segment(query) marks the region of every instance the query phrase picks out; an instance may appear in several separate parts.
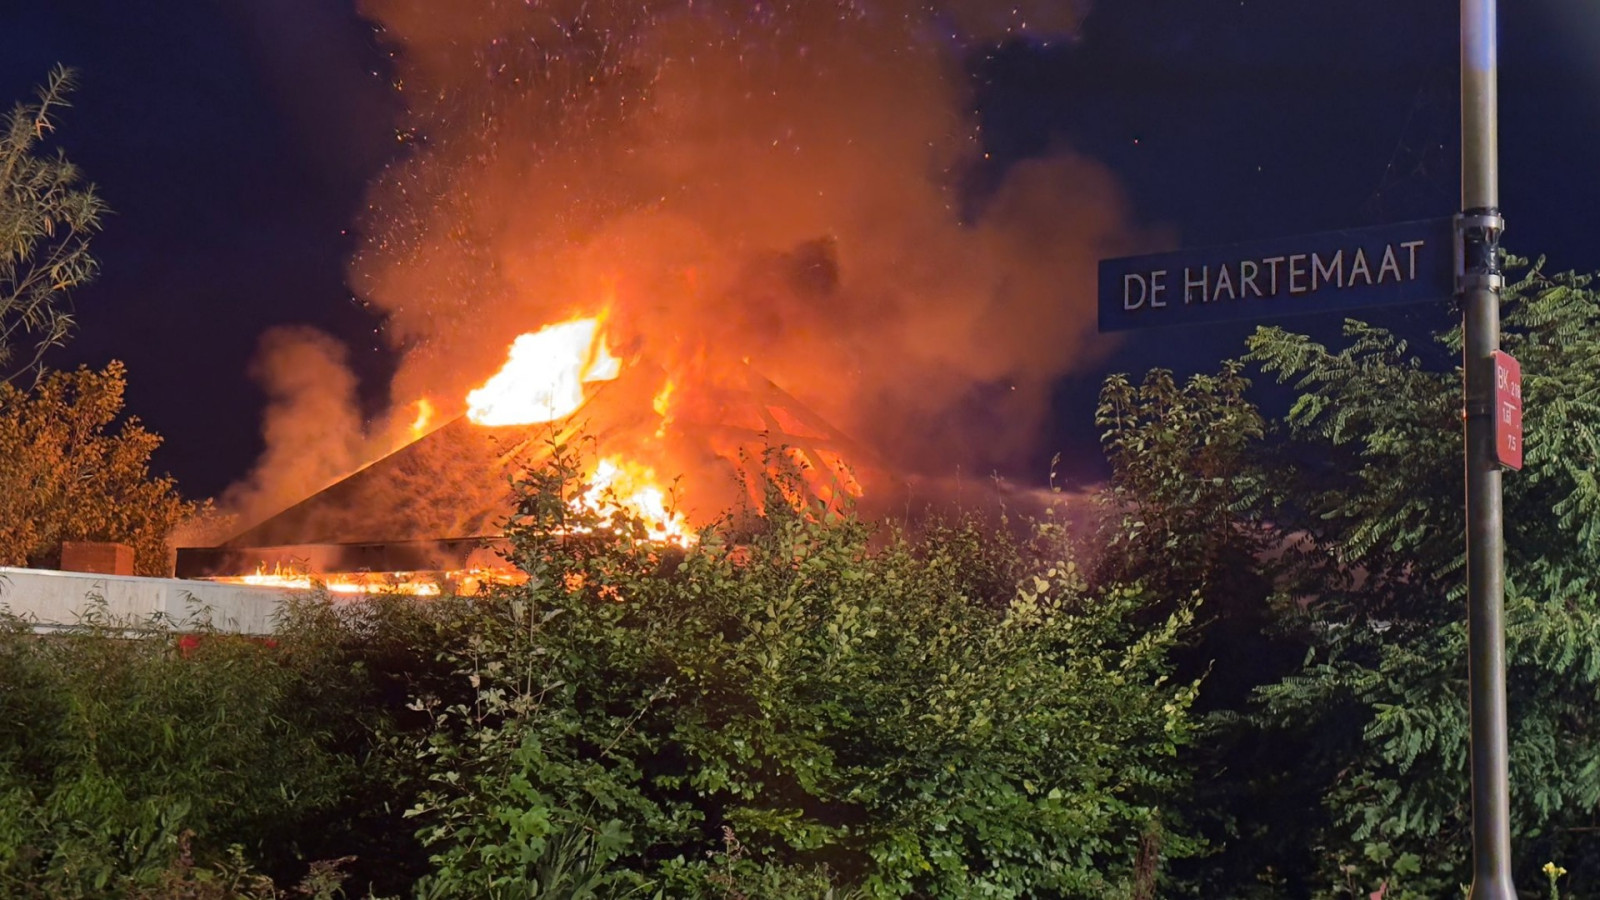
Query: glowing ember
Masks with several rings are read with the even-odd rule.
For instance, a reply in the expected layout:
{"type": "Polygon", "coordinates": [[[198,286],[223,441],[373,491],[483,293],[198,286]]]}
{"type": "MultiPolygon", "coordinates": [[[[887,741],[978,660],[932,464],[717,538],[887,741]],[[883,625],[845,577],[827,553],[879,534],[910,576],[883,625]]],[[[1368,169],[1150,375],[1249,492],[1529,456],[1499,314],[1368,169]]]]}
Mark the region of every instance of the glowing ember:
{"type": "Polygon", "coordinates": [[[525,425],[560,420],[577,411],[585,403],[584,383],[616,379],[622,363],[606,347],[599,318],[583,318],[552,325],[516,338],[504,367],[479,388],[468,393],[468,418],[477,424],[491,426],[525,425]]]}
{"type": "Polygon", "coordinates": [[[588,490],[572,501],[572,506],[598,513],[607,524],[617,512],[624,509],[642,520],[652,541],[688,546],[696,539],[681,514],[669,508],[668,493],[658,485],[654,471],[644,466],[609,457],[600,461],[590,479],[588,490]]]}

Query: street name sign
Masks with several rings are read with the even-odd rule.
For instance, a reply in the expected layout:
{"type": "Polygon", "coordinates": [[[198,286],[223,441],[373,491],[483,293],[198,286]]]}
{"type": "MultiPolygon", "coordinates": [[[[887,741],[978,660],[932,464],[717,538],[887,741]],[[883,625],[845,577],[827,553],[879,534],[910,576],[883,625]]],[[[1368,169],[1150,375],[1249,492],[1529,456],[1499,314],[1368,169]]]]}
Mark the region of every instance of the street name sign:
{"type": "Polygon", "coordinates": [[[1365,307],[1445,299],[1455,295],[1455,223],[1451,217],[1275,239],[1223,247],[1102,260],[1099,264],[1099,331],[1104,332],[1317,313],[1365,307]]]}
{"type": "Polygon", "coordinates": [[[1494,366],[1495,406],[1494,412],[1496,460],[1502,467],[1520,471],[1523,464],[1523,426],[1522,376],[1519,362],[1509,354],[1496,349],[1492,354],[1494,366]]]}

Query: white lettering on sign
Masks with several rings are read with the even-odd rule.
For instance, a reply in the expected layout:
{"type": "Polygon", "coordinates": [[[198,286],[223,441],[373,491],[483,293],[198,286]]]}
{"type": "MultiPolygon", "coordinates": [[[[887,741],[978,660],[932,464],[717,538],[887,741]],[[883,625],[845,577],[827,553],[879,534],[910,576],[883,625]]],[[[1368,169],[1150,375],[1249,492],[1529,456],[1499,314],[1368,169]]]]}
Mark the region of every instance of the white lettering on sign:
{"type": "Polygon", "coordinates": [[[1226,263],[1219,267],[1219,271],[1211,301],[1214,302],[1222,298],[1222,293],[1225,288],[1227,292],[1227,299],[1235,299],[1234,284],[1226,263]]]}
{"type": "Polygon", "coordinates": [[[1184,301],[1186,305],[1193,302],[1193,292],[1198,289],[1200,302],[1206,302],[1207,287],[1209,280],[1209,266],[1201,266],[1198,278],[1194,275],[1194,268],[1185,268],[1185,278],[1184,301]]]}
{"type": "Polygon", "coordinates": [[[1417,250],[1426,243],[1420,240],[1401,243],[1401,247],[1406,248],[1409,252],[1409,273],[1408,280],[1415,280],[1417,276],[1416,268],[1417,262],[1417,250]]]}
{"type": "Polygon", "coordinates": [[[1256,279],[1259,269],[1258,263],[1252,260],[1244,260],[1240,262],[1241,282],[1241,300],[1245,295],[1246,289],[1254,292],[1255,297],[1261,297],[1262,293],[1256,284],[1256,279]]]}
{"type": "Polygon", "coordinates": [[[1269,265],[1271,272],[1271,276],[1270,287],[1268,291],[1268,296],[1276,296],[1278,292],[1278,272],[1279,266],[1286,258],[1282,256],[1263,259],[1262,262],[1269,265]]]}
{"type": "Polygon", "coordinates": [[[1496,389],[1502,391],[1509,391],[1509,395],[1519,401],[1521,400],[1521,384],[1520,380],[1514,383],[1510,383],[1510,374],[1505,367],[1497,367],[1495,371],[1496,377],[1496,389]]]}
{"type": "MultiPolygon", "coordinates": [[[[1417,239],[1371,247],[1354,247],[1254,258],[1238,259],[1185,267],[1182,271],[1183,303],[1187,305],[1216,303],[1225,300],[1272,299],[1281,295],[1300,296],[1314,293],[1417,281],[1423,274],[1419,269],[1419,254],[1427,247],[1428,240],[1417,239]],[[1372,259],[1378,259],[1377,273],[1372,270],[1372,259]]],[[[1168,269],[1123,274],[1123,309],[1127,311],[1167,308],[1168,269]]]]}
{"type": "Polygon", "coordinates": [[[1384,282],[1385,274],[1392,271],[1397,281],[1401,279],[1399,267],[1394,252],[1394,248],[1392,244],[1385,247],[1384,255],[1377,281],[1380,285],[1384,282]]]}
{"type": "Polygon", "coordinates": [[[1349,278],[1345,286],[1353,286],[1356,282],[1357,274],[1361,276],[1365,285],[1371,285],[1372,281],[1368,261],[1364,249],[1357,247],[1349,278]]]}
{"type": "Polygon", "coordinates": [[[1294,294],[1306,293],[1308,288],[1305,282],[1307,271],[1305,267],[1306,254],[1294,254],[1289,257],[1289,293],[1294,294]]]}
{"type": "Polygon", "coordinates": [[[1146,301],[1148,293],[1148,285],[1144,276],[1134,273],[1129,273],[1124,276],[1123,309],[1131,311],[1141,308],[1146,301]],[[1138,286],[1139,295],[1136,301],[1132,299],[1132,286],[1136,282],[1138,286]]]}
{"type": "Polygon", "coordinates": [[[1312,284],[1310,288],[1314,291],[1320,288],[1319,280],[1323,283],[1331,283],[1336,287],[1340,288],[1344,287],[1343,278],[1343,250],[1339,250],[1334,255],[1325,265],[1318,254],[1312,253],[1312,284]]]}

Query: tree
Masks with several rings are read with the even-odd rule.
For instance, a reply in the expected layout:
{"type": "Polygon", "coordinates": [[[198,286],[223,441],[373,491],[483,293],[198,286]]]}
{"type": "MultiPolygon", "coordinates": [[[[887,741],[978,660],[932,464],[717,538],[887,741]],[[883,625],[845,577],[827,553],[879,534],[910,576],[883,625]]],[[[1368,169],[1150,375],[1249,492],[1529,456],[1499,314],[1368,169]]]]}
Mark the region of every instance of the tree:
{"type": "Polygon", "coordinates": [[[165,538],[173,526],[196,511],[194,505],[181,500],[170,477],[151,478],[148,459],[161,440],[131,418],[110,431],[122,411],[125,369],[115,361],[103,371],[49,372],[42,365],[43,354],[64,342],[72,329],[71,292],[94,277],[99,267],[89,252],[90,237],[99,230],[104,204],[62,152],[43,154],[40,146],[55,127],[55,117],[75,85],[72,70],[57,66],[37,93],[35,103],[18,103],[6,118],[0,138],[0,562],[11,565],[56,564],[62,540],[107,540],[132,544],[137,572],[162,575],[168,566],[165,538]]]}
{"type": "MultiPolygon", "coordinates": [[[[1307,506],[1299,522],[1314,533],[1316,551],[1288,559],[1291,590],[1304,601],[1296,623],[1314,653],[1301,676],[1262,691],[1264,721],[1293,726],[1327,723],[1334,708],[1355,709],[1363,722],[1361,740],[1328,790],[1337,823],[1329,845],[1370,882],[1412,883],[1418,896],[1465,881],[1467,819],[1464,528],[1460,475],[1459,373],[1429,372],[1397,338],[1380,330],[1351,325],[1352,346],[1335,354],[1299,337],[1266,329],[1252,343],[1252,356],[1305,392],[1289,418],[1295,437],[1346,457],[1339,466],[1293,475],[1307,506]]],[[[1542,262],[1505,293],[1505,345],[1526,367],[1528,451],[1524,470],[1505,477],[1508,583],[1507,598],[1514,840],[1523,884],[1537,884],[1539,864],[1554,857],[1572,872],[1566,889],[1587,896],[1600,884],[1600,857],[1592,837],[1600,807],[1600,726],[1592,714],[1600,679],[1600,482],[1600,372],[1600,299],[1586,274],[1544,275],[1542,262]]],[[[1458,329],[1439,336],[1452,353],[1460,353],[1458,329]]]]}
{"type": "Polygon", "coordinates": [[[1167,615],[1173,606],[1200,597],[1208,626],[1198,631],[1201,652],[1193,655],[1191,676],[1207,675],[1201,697],[1201,708],[1231,705],[1260,681],[1236,666],[1211,667],[1216,654],[1207,644],[1221,640],[1235,654],[1260,631],[1261,602],[1270,589],[1255,561],[1270,549],[1276,534],[1258,514],[1268,483],[1265,473],[1249,463],[1264,434],[1265,421],[1246,395],[1250,386],[1241,361],[1228,362],[1217,376],[1199,375],[1180,386],[1167,370],[1153,370],[1137,388],[1121,374],[1106,379],[1096,417],[1113,473],[1109,488],[1102,496],[1112,514],[1103,518],[1094,580],[1100,583],[1140,583],[1165,601],[1154,615],[1167,615]]]}
{"type": "Polygon", "coordinates": [[[1270,772],[1297,749],[1281,740],[1261,742],[1258,730],[1240,721],[1256,688],[1293,671],[1305,648],[1274,633],[1271,603],[1272,575],[1266,563],[1283,537],[1268,517],[1271,467],[1261,461],[1268,424],[1249,396],[1251,385],[1244,361],[1229,361],[1217,375],[1197,375],[1180,384],[1168,370],[1151,370],[1137,386],[1121,374],[1107,378],[1096,414],[1113,477],[1100,496],[1106,508],[1098,535],[1094,582],[1139,584],[1153,604],[1141,613],[1146,621],[1158,621],[1174,607],[1198,600],[1201,618],[1174,654],[1178,677],[1203,678],[1196,704],[1204,737],[1184,749],[1184,763],[1194,772],[1193,787],[1177,808],[1181,817],[1205,836],[1213,852],[1177,864],[1182,878],[1202,885],[1201,896],[1220,895],[1211,887],[1250,879],[1256,860],[1233,849],[1246,846],[1277,863],[1292,855],[1309,807],[1317,806],[1315,794],[1286,795],[1283,783],[1237,784],[1236,772],[1270,772]]]}
{"type": "MultiPolygon", "coordinates": [[[[1300,647],[1303,660],[1291,674],[1260,683],[1247,710],[1217,716],[1209,736],[1232,761],[1204,774],[1227,782],[1240,839],[1223,853],[1200,891],[1212,896],[1245,894],[1255,881],[1273,884],[1271,896],[1362,897],[1385,887],[1389,899],[1453,895],[1466,880],[1469,825],[1459,372],[1428,365],[1400,336],[1352,320],[1338,349],[1278,328],[1262,328],[1250,339],[1248,359],[1293,388],[1297,396],[1285,417],[1213,476],[1249,489],[1191,496],[1203,510],[1188,512],[1180,524],[1217,515],[1271,529],[1270,549],[1245,564],[1271,583],[1269,637],[1300,647]],[[1271,841],[1251,841],[1250,825],[1279,804],[1298,808],[1299,819],[1275,820],[1271,841]],[[1277,746],[1277,754],[1252,754],[1245,744],[1277,746]],[[1299,807],[1317,797],[1321,809],[1299,807]]],[[[1520,883],[1540,884],[1540,865],[1553,860],[1569,871],[1562,888],[1585,897],[1600,887],[1600,724],[1593,711],[1600,685],[1600,416],[1600,298],[1587,274],[1546,275],[1539,263],[1505,293],[1504,344],[1524,365],[1527,441],[1526,468],[1505,478],[1513,839],[1520,883]]],[[[1191,474],[1150,444],[1114,460],[1143,499],[1172,497],[1191,474]]],[[[1206,415],[1176,423],[1175,444],[1205,444],[1206,415]]],[[[1137,429],[1113,416],[1106,423],[1113,446],[1128,446],[1137,429]]],[[[1215,533],[1168,535],[1178,548],[1216,542],[1215,533]]],[[[1445,350],[1460,354],[1459,329],[1438,335],[1445,350]]],[[[1151,554],[1143,562],[1166,575],[1183,571],[1151,554]]]]}
{"type": "Polygon", "coordinates": [[[38,375],[43,354],[64,342],[73,327],[70,292],[93,278],[98,266],[89,252],[89,238],[98,231],[105,208],[92,185],[85,185],[78,170],[59,149],[54,155],[40,153],[40,145],[54,129],[56,110],[68,106],[67,96],[75,86],[72,70],[57,66],[37,93],[36,103],[16,103],[0,132],[0,383],[11,383],[27,375],[38,375]]]}
{"type": "Polygon", "coordinates": [[[123,364],[114,361],[102,371],[48,372],[27,389],[0,383],[0,564],[46,566],[57,563],[62,540],[118,541],[134,547],[136,572],[153,575],[165,574],[169,565],[166,537],[173,527],[196,513],[196,504],[182,500],[171,477],[150,475],[149,459],[161,439],[141,426],[136,417],[119,421],[125,388],[123,364]]]}

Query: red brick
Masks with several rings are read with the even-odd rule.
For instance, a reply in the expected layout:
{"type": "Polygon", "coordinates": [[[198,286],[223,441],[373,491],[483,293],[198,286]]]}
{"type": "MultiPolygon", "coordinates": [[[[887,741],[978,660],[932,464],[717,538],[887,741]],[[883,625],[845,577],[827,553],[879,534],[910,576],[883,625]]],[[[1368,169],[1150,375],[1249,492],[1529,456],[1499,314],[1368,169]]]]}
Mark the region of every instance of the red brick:
{"type": "Polygon", "coordinates": [[[105,542],[69,542],[62,543],[60,568],[64,571],[117,575],[133,575],[133,549],[126,544],[105,542]]]}

